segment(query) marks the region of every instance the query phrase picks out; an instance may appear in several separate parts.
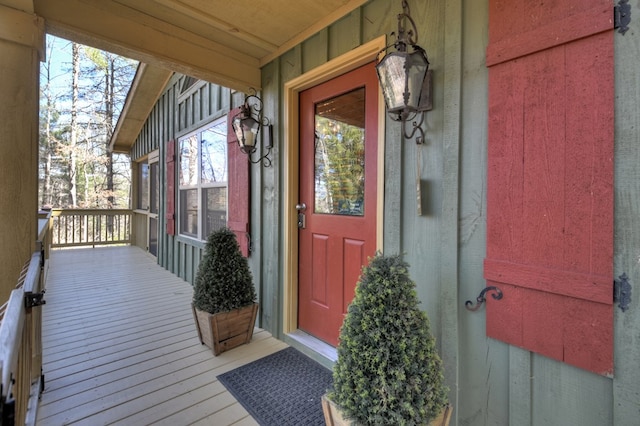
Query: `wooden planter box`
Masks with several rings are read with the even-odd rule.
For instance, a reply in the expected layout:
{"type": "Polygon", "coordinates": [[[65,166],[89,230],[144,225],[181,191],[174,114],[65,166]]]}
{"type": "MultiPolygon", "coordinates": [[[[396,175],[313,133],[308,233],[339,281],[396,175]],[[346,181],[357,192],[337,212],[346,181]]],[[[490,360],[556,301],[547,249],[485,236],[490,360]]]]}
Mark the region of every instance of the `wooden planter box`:
{"type": "MultiPolygon", "coordinates": [[[[344,419],[341,409],[325,395],[322,396],[322,403],[326,426],[356,426],[355,422],[344,419]]],[[[438,417],[429,422],[428,426],[448,426],[450,421],[453,409],[449,404],[438,417]]]]}
{"type": "Polygon", "coordinates": [[[213,315],[199,310],[192,304],[192,308],[200,342],[213,350],[215,357],[221,353],[251,341],[259,303],[254,304],[232,311],[214,314],[213,315]]]}

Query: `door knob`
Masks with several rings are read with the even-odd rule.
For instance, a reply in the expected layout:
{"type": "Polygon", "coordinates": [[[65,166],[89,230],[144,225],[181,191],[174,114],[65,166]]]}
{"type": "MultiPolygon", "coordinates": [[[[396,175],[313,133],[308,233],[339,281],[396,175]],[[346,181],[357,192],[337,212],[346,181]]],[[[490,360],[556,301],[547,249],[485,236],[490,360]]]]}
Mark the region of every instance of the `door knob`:
{"type": "Polygon", "coordinates": [[[297,204],[295,208],[296,208],[297,211],[302,211],[306,210],[307,207],[305,203],[299,203],[301,204],[297,204]]]}

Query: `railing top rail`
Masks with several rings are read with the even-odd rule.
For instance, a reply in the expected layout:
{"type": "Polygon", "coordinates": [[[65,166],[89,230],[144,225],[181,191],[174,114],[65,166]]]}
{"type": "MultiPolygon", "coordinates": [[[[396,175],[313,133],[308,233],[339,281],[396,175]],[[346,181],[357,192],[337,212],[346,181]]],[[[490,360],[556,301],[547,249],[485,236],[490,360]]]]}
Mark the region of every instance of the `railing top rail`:
{"type": "Polygon", "coordinates": [[[69,208],[61,209],[52,209],[52,215],[55,216],[67,215],[78,214],[132,214],[134,210],[128,209],[97,209],[75,208],[69,208]]]}
{"type": "Polygon", "coordinates": [[[11,293],[8,301],[5,305],[4,313],[0,325],[0,373],[2,385],[3,398],[7,396],[6,393],[10,387],[14,375],[17,374],[20,351],[20,344],[23,334],[23,329],[25,325],[25,315],[27,307],[25,301],[25,293],[37,293],[40,287],[41,263],[41,252],[35,252],[32,256],[26,268],[26,273],[22,274],[21,278],[16,287],[11,293]]]}
{"type": "Polygon", "coordinates": [[[49,211],[40,211],[38,214],[38,236],[37,241],[44,241],[48,230],[49,229],[50,219],[52,217],[52,213],[49,209],[49,211]]]}
{"type": "Polygon", "coordinates": [[[35,252],[32,256],[29,264],[23,286],[24,292],[28,292],[35,293],[41,291],[41,282],[40,278],[41,272],[41,252],[35,252]]]}
{"type": "Polygon", "coordinates": [[[3,394],[10,386],[12,377],[12,373],[17,371],[17,367],[19,354],[19,344],[23,330],[25,318],[25,314],[24,293],[22,289],[17,289],[12,291],[10,297],[2,323],[0,326],[0,363],[2,374],[2,386],[3,394]]]}

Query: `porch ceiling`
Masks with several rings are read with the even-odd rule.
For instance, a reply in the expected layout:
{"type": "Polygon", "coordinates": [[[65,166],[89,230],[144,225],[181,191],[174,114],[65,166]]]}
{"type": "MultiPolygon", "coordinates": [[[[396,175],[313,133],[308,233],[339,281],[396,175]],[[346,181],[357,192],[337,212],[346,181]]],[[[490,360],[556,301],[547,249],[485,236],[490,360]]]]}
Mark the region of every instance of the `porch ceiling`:
{"type": "Polygon", "coordinates": [[[368,0],[181,0],[33,0],[35,13],[45,19],[47,32],[160,67],[175,71],[245,92],[250,88],[260,89],[260,68],[313,34],[367,2],[368,0]]]}

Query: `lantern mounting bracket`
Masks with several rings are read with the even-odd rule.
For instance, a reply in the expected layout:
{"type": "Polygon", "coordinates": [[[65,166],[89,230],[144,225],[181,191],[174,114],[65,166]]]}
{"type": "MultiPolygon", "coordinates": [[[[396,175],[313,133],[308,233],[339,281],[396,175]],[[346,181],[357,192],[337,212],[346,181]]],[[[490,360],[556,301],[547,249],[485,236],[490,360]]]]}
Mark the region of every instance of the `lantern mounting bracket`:
{"type": "Polygon", "coordinates": [[[432,93],[433,70],[428,70],[422,85],[422,94],[420,98],[420,102],[416,111],[410,116],[403,119],[401,117],[395,118],[394,116],[390,117],[395,120],[403,123],[403,135],[406,140],[416,137],[415,140],[418,145],[423,144],[425,140],[425,133],[422,127],[424,120],[426,111],[430,111],[433,109],[433,105],[431,93],[432,93]],[[408,121],[411,121],[410,126],[408,129],[408,121]]]}
{"type": "Polygon", "coordinates": [[[273,147],[273,126],[268,118],[263,115],[263,102],[253,89],[253,93],[245,96],[244,102],[239,111],[232,119],[232,125],[241,151],[248,155],[248,159],[251,163],[256,164],[262,162],[265,167],[270,167],[272,162],[269,156],[273,147]],[[258,134],[261,127],[266,127],[266,135],[263,136],[264,141],[264,148],[268,151],[254,161],[252,156],[258,149],[258,134]]]}
{"type": "Polygon", "coordinates": [[[392,120],[402,122],[404,139],[414,139],[418,145],[424,143],[425,134],[422,128],[424,121],[424,112],[432,109],[431,87],[433,78],[432,73],[429,69],[429,61],[425,50],[417,44],[418,32],[415,22],[411,16],[407,0],[402,0],[402,12],[397,16],[398,22],[397,32],[390,33],[396,36],[395,41],[382,49],[377,56],[376,69],[386,104],[388,113],[392,120]]]}

